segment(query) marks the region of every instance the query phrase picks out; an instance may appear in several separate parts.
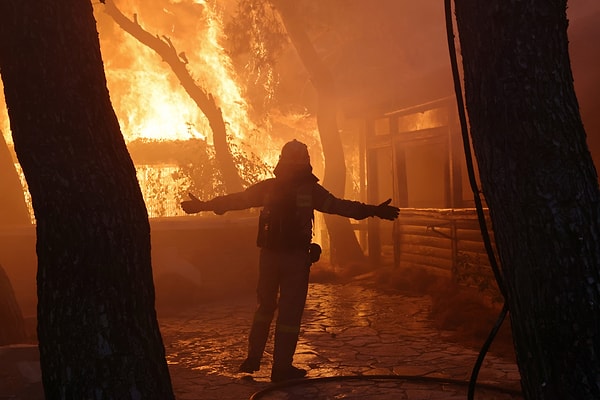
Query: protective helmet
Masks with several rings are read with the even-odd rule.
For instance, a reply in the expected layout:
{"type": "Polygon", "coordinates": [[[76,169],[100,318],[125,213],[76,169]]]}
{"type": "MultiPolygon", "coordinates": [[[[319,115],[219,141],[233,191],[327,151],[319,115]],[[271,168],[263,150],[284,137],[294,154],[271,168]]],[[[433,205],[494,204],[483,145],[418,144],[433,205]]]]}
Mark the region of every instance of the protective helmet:
{"type": "Polygon", "coordinates": [[[279,163],[291,164],[306,165],[310,165],[310,158],[308,150],[306,145],[294,139],[283,146],[280,157],[279,163]]]}
{"type": "Polygon", "coordinates": [[[283,146],[279,159],[279,161],[274,171],[275,175],[279,177],[289,177],[307,174],[312,175],[312,167],[310,163],[310,158],[307,146],[304,144],[294,139],[283,146]]]}

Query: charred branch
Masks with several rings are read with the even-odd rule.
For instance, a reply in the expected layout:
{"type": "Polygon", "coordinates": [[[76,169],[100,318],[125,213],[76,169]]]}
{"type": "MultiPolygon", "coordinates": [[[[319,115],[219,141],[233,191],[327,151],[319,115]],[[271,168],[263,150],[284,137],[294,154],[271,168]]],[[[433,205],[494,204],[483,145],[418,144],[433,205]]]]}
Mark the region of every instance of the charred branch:
{"type": "Polygon", "coordinates": [[[107,0],[105,4],[105,12],[125,31],[142,43],[153,50],[168,64],[179,80],[184,89],[208,119],[212,131],[216,157],[221,169],[227,191],[232,192],[241,191],[243,187],[232,155],[227,140],[227,133],[221,109],[217,105],[213,96],[197,84],[187,69],[188,61],[184,52],[178,53],[170,39],[166,36],[153,35],[144,29],[137,21],[137,14],[133,15],[133,21],[126,17],[116,6],[112,0],[107,0]]]}

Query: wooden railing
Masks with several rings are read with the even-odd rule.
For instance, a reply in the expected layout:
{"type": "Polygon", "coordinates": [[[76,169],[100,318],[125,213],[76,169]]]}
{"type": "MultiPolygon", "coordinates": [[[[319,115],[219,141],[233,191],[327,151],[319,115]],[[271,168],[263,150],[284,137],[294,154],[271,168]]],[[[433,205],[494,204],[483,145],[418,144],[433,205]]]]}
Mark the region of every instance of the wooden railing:
{"type": "MultiPolygon", "coordinates": [[[[489,291],[495,296],[497,289],[487,253],[484,246],[476,209],[415,209],[403,208],[397,221],[394,234],[395,262],[396,267],[416,268],[425,269],[432,273],[445,275],[460,283],[489,291]]],[[[489,217],[488,210],[484,210],[487,227],[495,250],[494,238],[489,217]]]]}

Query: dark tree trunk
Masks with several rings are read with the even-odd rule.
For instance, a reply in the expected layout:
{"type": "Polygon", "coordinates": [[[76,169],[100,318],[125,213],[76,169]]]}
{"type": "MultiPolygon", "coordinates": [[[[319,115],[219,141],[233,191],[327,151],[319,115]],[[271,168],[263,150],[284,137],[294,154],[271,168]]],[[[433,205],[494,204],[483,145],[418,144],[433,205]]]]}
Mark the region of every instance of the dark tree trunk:
{"type": "Polygon", "coordinates": [[[596,171],[588,149],[575,95],[568,51],[566,1],[531,0],[510,2],[504,0],[478,1],[456,0],[456,10],[464,68],[466,97],[473,142],[479,166],[483,191],[488,202],[507,289],[516,351],[526,399],[599,399],[600,395],[600,198],[596,171]]]}
{"type": "Polygon", "coordinates": [[[215,149],[215,156],[219,165],[225,187],[227,192],[238,192],[243,190],[243,186],[227,141],[226,127],[221,110],[216,104],[214,97],[198,85],[187,70],[186,64],[179,56],[173,45],[168,38],[161,39],[144,30],[138,23],[130,20],[121,13],[112,0],[107,0],[105,10],[122,29],[153,50],[169,65],[190,97],[197,105],[207,118],[213,134],[213,141],[215,149]]]}
{"type": "Polygon", "coordinates": [[[0,2],[0,66],[16,152],[29,185],[37,223],[38,291],[38,333],[43,384],[47,399],[173,399],[172,389],[154,306],[154,289],[151,270],[149,221],[134,169],[109,99],[91,2],[85,1],[35,1],[8,0],[0,2]]]}
{"type": "Polygon", "coordinates": [[[24,343],[27,338],[24,319],[14,293],[11,283],[1,264],[0,267],[0,346],[9,344],[24,343]]]}
{"type": "MultiPolygon", "coordinates": [[[[325,169],[323,185],[335,195],[342,198],[345,192],[346,170],[343,149],[337,123],[337,96],[333,77],[318,55],[300,22],[296,3],[285,0],[271,0],[277,9],[281,17],[291,41],[310,76],[318,96],[317,120],[325,162],[325,169]]],[[[353,231],[349,219],[331,215],[325,214],[325,220],[330,237],[332,250],[335,255],[335,261],[341,264],[364,261],[365,257],[353,231]]]]}

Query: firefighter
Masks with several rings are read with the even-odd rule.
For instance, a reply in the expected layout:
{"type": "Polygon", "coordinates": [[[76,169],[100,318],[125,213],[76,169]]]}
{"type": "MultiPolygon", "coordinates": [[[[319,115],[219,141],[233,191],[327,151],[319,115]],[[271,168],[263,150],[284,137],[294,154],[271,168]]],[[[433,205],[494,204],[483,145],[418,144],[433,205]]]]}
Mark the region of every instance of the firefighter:
{"type": "Polygon", "coordinates": [[[300,330],[300,326],[308,289],[310,265],[318,259],[320,247],[312,242],[314,210],[356,219],[362,219],[374,216],[391,221],[398,217],[399,209],[389,205],[391,198],[377,206],[336,198],[318,183],[318,179],[313,173],[307,146],[294,139],[283,146],[278,163],[274,170],[275,177],[257,183],[240,192],[216,197],[207,201],[202,201],[190,194],[190,200],[182,201],[181,206],[187,214],[205,211],[212,211],[220,215],[227,211],[261,207],[257,244],[260,248],[257,294],[257,306],[249,335],[248,356],[239,368],[240,372],[251,373],[258,371],[276,308],[278,312],[275,328],[274,348],[271,381],[276,382],[304,377],[307,371],[292,365],[300,330]]]}

